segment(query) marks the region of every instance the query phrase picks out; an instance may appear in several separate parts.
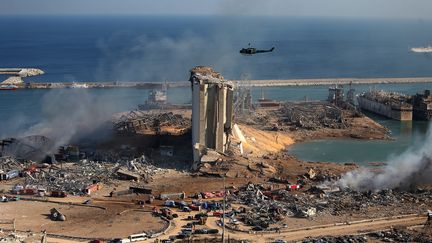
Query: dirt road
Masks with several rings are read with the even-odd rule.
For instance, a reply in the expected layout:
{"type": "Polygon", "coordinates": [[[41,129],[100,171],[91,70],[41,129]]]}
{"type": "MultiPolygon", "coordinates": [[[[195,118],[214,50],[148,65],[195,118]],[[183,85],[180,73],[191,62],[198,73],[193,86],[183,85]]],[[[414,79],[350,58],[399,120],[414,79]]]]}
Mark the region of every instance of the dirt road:
{"type": "MultiPolygon", "coordinates": [[[[234,231],[227,229],[227,235],[229,234],[231,238],[250,240],[252,242],[270,242],[277,239],[292,240],[300,240],[306,237],[333,236],[356,234],[364,232],[369,232],[387,229],[393,226],[410,226],[424,224],[427,218],[426,216],[412,215],[405,215],[397,218],[391,217],[387,218],[373,219],[365,221],[350,222],[349,224],[337,224],[323,225],[311,227],[307,227],[298,229],[288,229],[284,230],[279,233],[261,233],[251,234],[242,232],[234,231]]],[[[217,219],[215,218],[209,218],[208,223],[210,227],[221,229],[216,223],[217,219]]]]}

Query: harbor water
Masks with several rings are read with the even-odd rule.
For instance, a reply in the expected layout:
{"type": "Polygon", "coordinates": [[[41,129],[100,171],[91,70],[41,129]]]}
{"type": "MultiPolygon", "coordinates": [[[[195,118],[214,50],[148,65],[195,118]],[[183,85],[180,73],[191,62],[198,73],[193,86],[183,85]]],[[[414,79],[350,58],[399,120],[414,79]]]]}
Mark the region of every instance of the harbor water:
{"type": "MultiPolygon", "coordinates": [[[[0,132],[1,137],[11,136],[15,133],[33,125],[44,119],[51,112],[45,108],[44,104],[54,102],[66,102],[75,101],[79,104],[80,100],[75,100],[75,97],[88,100],[93,104],[97,106],[109,105],[107,112],[118,112],[136,109],[138,104],[142,104],[147,98],[149,90],[143,89],[126,88],[124,89],[87,89],[19,90],[11,92],[0,92],[0,113],[2,117],[0,132]]],[[[339,163],[353,162],[365,165],[369,162],[384,162],[391,157],[401,153],[417,143],[421,142],[428,129],[428,122],[413,121],[409,122],[402,122],[388,119],[383,117],[368,113],[372,119],[389,128],[393,139],[388,141],[376,140],[332,139],[320,140],[295,144],[287,149],[288,153],[294,155],[303,160],[312,161],[341,162],[339,163]]],[[[253,97],[256,101],[263,94],[269,99],[294,101],[309,100],[323,100],[327,98],[328,92],[328,86],[299,86],[295,87],[279,87],[253,88],[252,93],[253,97]]],[[[391,84],[369,85],[352,85],[358,93],[373,88],[410,94],[432,87],[430,83],[420,84],[391,84]]],[[[168,90],[168,98],[169,102],[181,104],[190,103],[191,99],[191,92],[189,88],[174,88],[168,90]]]]}
{"type": "MultiPolygon", "coordinates": [[[[120,17],[100,16],[96,17],[74,16],[63,17],[19,16],[2,16],[0,20],[2,35],[0,39],[0,67],[28,67],[41,68],[46,74],[28,78],[27,81],[37,82],[86,81],[90,82],[107,81],[183,81],[188,79],[188,70],[196,65],[210,65],[228,79],[268,79],[372,77],[432,77],[432,56],[409,52],[410,47],[422,46],[432,40],[431,22],[427,20],[403,20],[307,18],[252,18],[137,16],[120,17]],[[251,56],[240,55],[238,51],[249,43],[256,48],[267,49],[274,46],[275,52],[251,56]]],[[[0,91],[0,138],[17,135],[41,121],[55,120],[59,116],[70,116],[76,107],[91,108],[95,111],[104,110],[100,114],[87,111],[86,115],[99,115],[135,109],[146,100],[149,90],[143,89],[124,88],[120,89],[77,89],[0,91]]],[[[427,130],[428,123],[414,122],[406,124],[374,116],[377,121],[390,128],[394,141],[323,140],[297,144],[288,148],[288,152],[304,160],[366,163],[386,160],[390,155],[399,153],[416,143],[427,130]]],[[[278,87],[254,88],[252,93],[255,100],[263,94],[269,99],[294,101],[303,100],[323,100],[327,98],[328,86],[300,86],[296,87],[278,87]]],[[[411,94],[432,88],[432,83],[410,84],[353,85],[357,92],[373,89],[381,89],[411,94]]],[[[168,100],[173,103],[188,103],[192,100],[190,88],[177,88],[168,90],[168,100]]],[[[7,76],[0,76],[2,80],[7,76]]]]}

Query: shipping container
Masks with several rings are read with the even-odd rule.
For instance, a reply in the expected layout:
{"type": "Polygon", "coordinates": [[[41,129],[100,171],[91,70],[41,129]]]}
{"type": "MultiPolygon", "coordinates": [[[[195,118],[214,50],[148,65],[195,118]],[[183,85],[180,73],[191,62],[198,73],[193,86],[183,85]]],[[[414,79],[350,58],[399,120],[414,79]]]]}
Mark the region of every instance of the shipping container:
{"type": "Polygon", "coordinates": [[[62,191],[52,191],[51,193],[51,197],[67,197],[67,196],[66,192],[62,191]]]}

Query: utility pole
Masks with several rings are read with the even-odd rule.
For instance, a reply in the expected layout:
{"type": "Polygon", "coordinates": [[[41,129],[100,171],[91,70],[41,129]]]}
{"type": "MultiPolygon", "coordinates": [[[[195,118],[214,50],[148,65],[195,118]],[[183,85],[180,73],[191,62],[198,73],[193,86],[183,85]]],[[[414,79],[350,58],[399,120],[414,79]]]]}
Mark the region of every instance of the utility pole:
{"type": "Polygon", "coordinates": [[[222,235],[222,243],[225,243],[225,218],[226,202],[226,191],[225,180],[225,176],[224,174],[223,179],[224,192],[223,203],[223,209],[222,222],[223,226],[222,235]]]}

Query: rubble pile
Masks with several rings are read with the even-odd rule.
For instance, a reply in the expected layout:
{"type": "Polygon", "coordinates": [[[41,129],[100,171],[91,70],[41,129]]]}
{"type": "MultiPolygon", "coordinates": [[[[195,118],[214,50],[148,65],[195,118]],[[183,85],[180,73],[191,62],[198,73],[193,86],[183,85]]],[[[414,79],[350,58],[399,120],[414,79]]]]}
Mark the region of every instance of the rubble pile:
{"type": "Polygon", "coordinates": [[[367,191],[369,192],[360,192],[348,189],[342,189],[344,190],[335,191],[330,193],[314,192],[318,199],[315,203],[318,210],[324,213],[329,213],[333,215],[343,215],[348,211],[352,212],[357,211],[366,211],[369,207],[376,206],[390,206],[407,207],[407,212],[411,211],[410,209],[411,205],[410,203],[430,205],[432,202],[432,190],[423,190],[419,189],[414,192],[409,192],[386,189],[376,192],[367,191]],[[405,202],[402,205],[401,202],[405,202]]]}
{"type": "Polygon", "coordinates": [[[331,236],[326,237],[312,238],[309,237],[301,241],[303,243],[337,243],[342,242],[357,243],[368,242],[368,237],[360,235],[345,235],[347,236],[329,237],[331,236]]]}
{"type": "Polygon", "coordinates": [[[94,161],[86,159],[81,160],[75,163],[67,163],[38,165],[32,169],[27,168],[23,170],[23,175],[25,179],[24,185],[16,185],[12,190],[17,192],[23,189],[42,189],[49,192],[63,192],[67,194],[80,195],[90,194],[94,190],[98,190],[102,185],[111,185],[114,179],[119,179],[118,171],[121,171],[137,175],[137,180],[149,181],[160,169],[148,162],[144,156],[130,160],[119,160],[115,162],[108,162],[94,161]],[[97,185],[97,189],[93,189],[92,185],[97,185]]]}
{"type": "Polygon", "coordinates": [[[262,193],[261,189],[263,189],[260,185],[248,184],[245,190],[241,190],[236,196],[235,201],[242,204],[247,205],[251,209],[244,213],[245,214],[240,214],[240,219],[246,224],[252,226],[257,226],[263,228],[268,228],[270,224],[273,224],[283,219],[282,215],[287,214],[287,210],[283,207],[281,207],[281,203],[273,202],[268,201],[266,196],[262,193]]]}
{"type": "Polygon", "coordinates": [[[182,134],[189,130],[191,126],[191,122],[189,118],[185,118],[185,117],[179,114],[175,114],[172,112],[158,113],[139,111],[133,111],[122,115],[118,118],[113,121],[113,126],[115,130],[119,133],[153,133],[159,134],[164,132],[162,127],[169,127],[174,130],[178,130],[178,134],[182,134]]]}
{"type": "Polygon", "coordinates": [[[24,168],[23,164],[16,160],[14,157],[10,156],[2,156],[4,157],[0,157],[0,173],[2,173],[13,170],[18,169],[22,169],[24,168]]]}
{"type": "Polygon", "coordinates": [[[116,165],[105,163],[101,163],[93,161],[82,160],[79,162],[72,165],[68,164],[64,166],[52,165],[46,168],[41,168],[33,173],[26,173],[25,186],[32,185],[37,185],[38,188],[43,188],[49,191],[63,191],[73,195],[84,195],[83,189],[96,182],[108,183],[113,177],[116,165]]]}
{"type": "Polygon", "coordinates": [[[317,243],[315,242],[324,243],[349,242],[355,243],[368,242],[374,240],[378,240],[381,242],[431,242],[431,236],[420,234],[404,229],[396,228],[392,228],[388,230],[369,233],[365,235],[347,235],[334,237],[328,236],[323,237],[307,238],[301,241],[303,243],[317,243]]]}
{"type": "MultiPolygon", "coordinates": [[[[369,236],[378,239],[388,242],[394,242],[392,241],[399,242],[420,242],[416,240],[414,235],[403,230],[395,228],[386,231],[376,232],[370,233],[369,236]]],[[[419,241],[421,242],[425,242],[427,241],[419,241]]]]}
{"type": "MultiPolygon", "coordinates": [[[[228,201],[232,204],[242,204],[249,209],[237,214],[238,219],[257,230],[269,229],[270,226],[279,223],[286,217],[291,217],[312,218],[316,216],[330,215],[337,216],[346,215],[347,212],[353,213],[368,214],[368,209],[375,207],[399,207],[405,213],[414,213],[426,210],[419,207],[413,207],[413,205],[431,205],[432,201],[432,191],[419,189],[414,192],[409,192],[393,190],[384,190],[376,192],[359,192],[348,189],[331,188],[321,189],[323,188],[313,187],[303,193],[292,193],[294,186],[288,186],[284,189],[271,190],[271,188],[256,184],[250,183],[228,196],[228,201]]],[[[381,217],[388,216],[388,211],[374,212],[374,217],[381,217]]],[[[333,242],[331,241],[322,241],[325,242],[333,242]]]]}
{"type": "Polygon", "coordinates": [[[144,155],[141,155],[143,156],[127,161],[121,161],[117,163],[121,165],[126,163],[126,169],[129,171],[134,172],[140,175],[141,178],[145,181],[149,181],[156,173],[165,170],[160,168],[159,168],[154,165],[148,161],[144,155]]]}
{"type": "Polygon", "coordinates": [[[232,203],[236,203],[246,205],[250,209],[239,215],[239,218],[246,224],[250,226],[260,227],[263,229],[267,228],[272,224],[274,224],[282,220],[287,216],[308,217],[315,216],[316,210],[313,206],[315,204],[309,200],[304,200],[309,197],[299,197],[292,195],[285,189],[273,191],[269,191],[263,186],[250,183],[245,187],[241,188],[238,192],[230,195],[227,199],[232,203]]]}
{"type": "Polygon", "coordinates": [[[423,234],[418,234],[418,233],[401,228],[392,228],[387,230],[369,233],[365,235],[349,235],[333,237],[327,236],[326,237],[308,238],[300,242],[305,243],[317,243],[315,242],[324,243],[349,242],[355,243],[368,242],[372,240],[378,240],[381,242],[431,242],[431,237],[423,234]]]}
{"type": "Polygon", "coordinates": [[[23,232],[16,232],[9,230],[4,230],[4,229],[0,231],[0,242],[14,243],[31,242],[43,242],[44,240],[44,233],[23,232]]]}
{"type": "Polygon", "coordinates": [[[277,111],[276,112],[279,117],[279,123],[289,125],[293,125],[297,127],[306,129],[311,130],[315,130],[321,128],[327,128],[340,129],[348,127],[343,118],[343,114],[342,109],[330,103],[316,102],[303,102],[301,103],[285,103],[282,108],[277,111]]]}

